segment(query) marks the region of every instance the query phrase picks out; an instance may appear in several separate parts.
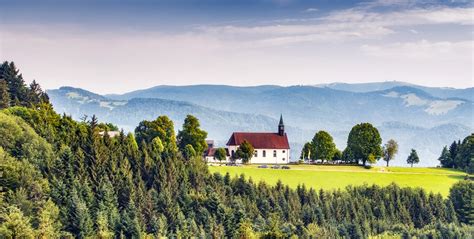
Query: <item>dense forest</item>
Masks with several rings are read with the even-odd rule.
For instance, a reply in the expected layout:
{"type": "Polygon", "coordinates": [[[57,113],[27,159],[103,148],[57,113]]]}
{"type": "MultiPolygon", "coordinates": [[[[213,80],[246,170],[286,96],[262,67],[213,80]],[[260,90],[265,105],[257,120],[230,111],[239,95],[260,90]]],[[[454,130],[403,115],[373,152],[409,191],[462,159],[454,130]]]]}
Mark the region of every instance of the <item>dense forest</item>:
{"type": "Polygon", "coordinates": [[[440,156],[438,160],[440,161],[442,167],[450,168],[454,168],[458,169],[463,170],[469,173],[474,173],[474,133],[473,133],[461,141],[454,141],[449,147],[445,146],[442,151],[440,156]]]}
{"type": "Polygon", "coordinates": [[[76,122],[70,116],[57,114],[49,103],[47,96],[35,82],[28,88],[13,63],[6,62],[0,68],[0,96],[3,109],[0,114],[0,238],[156,238],[160,237],[185,238],[193,237],[208,238],[367,238],[372,236],[414,238],[472,238],[474,231],[473,181],[463,181],[454,185],[448,198],[419,189],[401,188],[394,184],[384,187],[365,185],[334,191],[314,190],[303,185],[294,190],[281,183],[271,186],[261,182],[257,183],[243,176],[232,178],[228,175],[210,174],[201,157],[206,132],[200,128],[198,119],[189,115],[179,133],[174,132],[174,123],[167,116],[158,116],[156,120],[140,122],[134,133],[122,133],[112,138],[106,133],[113,125],[102,123],[94,116],[76,122]]]}

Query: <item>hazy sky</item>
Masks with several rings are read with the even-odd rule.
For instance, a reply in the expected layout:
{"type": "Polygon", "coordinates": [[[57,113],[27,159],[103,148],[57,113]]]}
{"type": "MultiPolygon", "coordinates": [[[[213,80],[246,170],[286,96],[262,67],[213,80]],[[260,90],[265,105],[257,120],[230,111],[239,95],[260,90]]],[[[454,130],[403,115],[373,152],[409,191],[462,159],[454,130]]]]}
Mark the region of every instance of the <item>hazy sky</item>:
{"type": "Polygon", "coordinates": [[[253,85],[267,84],[290,85],[347,82],[402,81],[430,86],[473,87],[474,23],[474,5],[469,1],[408,1],[404,0],[354,1],[325,0],[321,1],[289,0],[155,0],[114,1],[110,0],[20,0],[10,1],[0,0],[0,60],[14,60],[27,80],[35,79],[45,88],[55,88],[66,85],[80,87],[100,93],[117,93],[164,84],[171,85],[206,84],[253,85]]]}

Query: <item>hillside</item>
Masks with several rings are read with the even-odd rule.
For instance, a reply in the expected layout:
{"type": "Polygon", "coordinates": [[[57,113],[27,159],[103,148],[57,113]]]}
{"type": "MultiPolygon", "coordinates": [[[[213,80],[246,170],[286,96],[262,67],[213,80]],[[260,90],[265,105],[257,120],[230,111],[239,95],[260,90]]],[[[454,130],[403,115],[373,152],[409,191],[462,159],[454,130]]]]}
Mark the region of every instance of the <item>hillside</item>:
{"type": "Polygon", "coordinates": [[[353,92],[362,92],[381,91],[390,89],[395,87],[406,86],[419,89],[424,91],[436,97],[443,98],[458,98],[467,100],[474,101],[474,87],[463,89],[458,89],[446,87],[430,87],[417,85],[404,82],[396,81],[388,81],[386,82],[362,83],[354,83],[350,84],[346,83],[341,83],[319,84],[314,86],[321,87],[325,87],[333,89],[348,91],[353,92]]]}
{"type": "Polygon", "coordinates": [[[279,114],[283,114],[288,131],[292,148],[292,160],[298,158],[302,144],[312,138],[316,130],[327,130],[334,136],[337,147],[344,149],[348,133],[353,125],[362,122],[370,122],[378,127],[384,141],[393,138],[400,142],[400,154],[393,164],[404,165],[404,160],[412,147],[416,148],[422,158],[420,166],[434,166],[443,146],[468,135],[474,127],[472,119],[473,103],[462,99],[445,99],[433,96],[420,89],[407,86],[399,86],[384,90],[360,93],[309,86],[293,86],[289,87],[273,86],[239,87],[211,85],[197,85],[195,86],[159,86],[144,90],[136,91],[121,95],[109,95],[103,96],[79,89],[68,87],[47,91],[56,110],[67,113],[78,119],[85,114],[90,116],[94,114],[104,121],[110,121],[129,131],[133,129],[143,119],[153,119],[160,115],[167,114],[176,122],[182,122],[187,114],[192,114],[199,118],[203,126],[209,133],[209,137],[215,140],[222,145],[233,131],[275,131],[279,114]]]}

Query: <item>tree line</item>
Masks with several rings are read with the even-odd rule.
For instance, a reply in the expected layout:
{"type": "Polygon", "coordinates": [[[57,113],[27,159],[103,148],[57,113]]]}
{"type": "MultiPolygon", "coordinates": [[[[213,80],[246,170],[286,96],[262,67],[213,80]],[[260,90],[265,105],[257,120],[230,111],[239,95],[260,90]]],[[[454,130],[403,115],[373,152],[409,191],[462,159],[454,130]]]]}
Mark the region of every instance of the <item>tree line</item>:
{"type": "Polygon", "coordinates": [[[440,157],[438,159],[442,167],[449,168],[453,168],[465,171],[469,173],[474,173],[474,133],[461,140],[455,141],[449,146],[444,146],[441,153],[440,157]]]}
{"type": "Polygon", "coordinates": [[[0,238],[157,238],[161,237],[182,238],[196,237],[205,238],[366,238],[370,236],[391,236],[433,238],[467,238],[473,233],[472,200],[474,185],[470,180],[457,183],[451,190],[448,198],[444,198],[439,194],[428,193],[422,189],[402,188],[394,184],[385,187],[364,185],[338,190],[317,190],[300,185],[294,190],[280,182],[275,185],[268,185],[263,182],[255,182],[250,178],[210,173],[201,155],[205,147],[206,132],[200,128],[198,119],[192,116],[186,118],[181,130],[176,134],[173,123],[167,116],[160,116],[151,121],[141,121],[133,133],[121,132],[117,137],[110,137],[107,133],[113,126],[105,127],[95,116],[79,121],[73,120],[70,116],[57,114],[49,103],[45,101],[35,104],[19,101],[25,106],[12,106],[0,111],[0,198],[0,238]]]}
{"type": "MultiPolygon", "coordinates": [[[[336,163],[361,164],[365,166],[376,163],[378,160],[382,159],[386,162],[386,166],[389,167],[389,162],[393,160],[398,152],[398,143],[392,139],[388,140],[382,147],[382,140],[376,127],[369,123],[361,123],[354,126],[350,131],[347,142],[347,147],[342,151],[337,149],[332,137],[327,131],[318,131],[316,133],[311,141],[304,144],[300,157],[301,160],[309,160],[313,162],[319,161],[323,163],[327,162],[336,163]]],[[[411,152],[406,161],[408,165],[409,163],[413,168],[413,164],[419,163],[419,158],[415,149],[411,149],[411,152]]]]}

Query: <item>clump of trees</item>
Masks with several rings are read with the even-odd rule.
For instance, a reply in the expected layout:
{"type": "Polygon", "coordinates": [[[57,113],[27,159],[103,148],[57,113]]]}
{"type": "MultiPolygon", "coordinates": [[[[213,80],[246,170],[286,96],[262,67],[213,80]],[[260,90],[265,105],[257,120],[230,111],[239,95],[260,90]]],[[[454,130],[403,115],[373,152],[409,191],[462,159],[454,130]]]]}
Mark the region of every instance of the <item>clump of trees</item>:
{"type": "MultiPolygon", "coordinates": [[[[364,185],[338,190],[314,190],[301,185],[293,189],[279,182],[273,186],[242,177],[209,173],[201,155],[185,153],[192,147],[196,151],[194,142],[200,142],[199,136],[180,147],[174,132],[174,123],[165,116],[160,116],[151,121],[142,121],[135,130],[135,134],[122,132],[115,137],[100,133],[102,129],[96,117],[79,122],[66,115],[58,115],[50,106],[41,105],[33,107],[11,107],[0,111],[0,199],[0,238],[188,238],[192,237],[207,238],[364,238],[387,235],[408,238],[469,238],[473,232],[470,216],[473,182],[467,181],[454,186],[447,199],[438,194],[428,193],[421,189],[401,188],[394,184],[385,187],[364,185]]],[[[188,135],[200,127],[183,127],[181,136],[188,135]]],[[[240,145],[248,149],[245,153],[253,153],[250,146],[240,145]]]]}
{"type": "Polygon", "coordinates": [[[453,168],[463,170],[469,173],[474,173],[474,133],[465,138],[462,142],[460,141],[454,141],[449,147],[445,146],[444,147],[439,158],[438,159],[442,167],[449,168],[453,168]]]}
{"type": "MultiPolygon", "coordinates": [[[[365,166],[367,162],[373,164],[383,156],[383,152],[381,144],[382,142],[380,135],[377,129],[369,123],[362,123],[354,126],[349,133],[346,149],[342,152],[336,148],[336,146],[331,135],[323,130],[316,133],[311,142],[306,143],[303,148],[300,158],[303,159],[309,159],[313,161],[320,160],[323,162],[338,162],[353,163],[357,164],[361,163],[365,166]]],[[[390,149],[390,155],[386,155],[392,159],[397,150],[390,149]]]]}
{"type": "Polygon", "coordinates": [[[0,110],[12,106],[24,106],[29,107],[43,103],[49,103],[49,99],[47,95],[41,88],[37,82],[33,80],[33,82],[28,86],[26,85],[22,75],[16,67],[14,62],[10,62],[4,61],[0,66],[0,110]]]}

